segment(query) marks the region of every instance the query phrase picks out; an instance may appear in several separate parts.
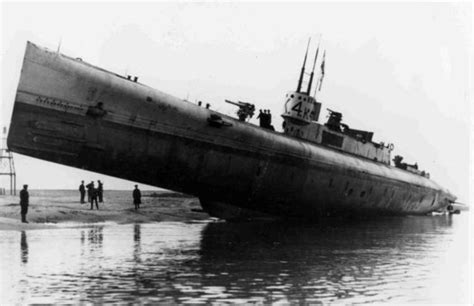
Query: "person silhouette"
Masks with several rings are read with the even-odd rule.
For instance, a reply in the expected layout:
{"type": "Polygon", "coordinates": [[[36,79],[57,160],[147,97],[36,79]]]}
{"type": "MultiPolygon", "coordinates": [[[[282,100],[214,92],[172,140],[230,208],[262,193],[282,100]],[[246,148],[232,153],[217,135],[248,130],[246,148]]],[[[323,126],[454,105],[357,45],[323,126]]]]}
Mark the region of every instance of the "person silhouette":
{"type": "Polygon", "coordinates": [[[95,202],[96,205],[96,209],[99,210],[98,203],[97,199],[98,191],[94,186],[94,184],[95,183],[91,182],[90,192],[90,198],[91,208],[89,209],[93,210],[93,203],[95,202]]]}
{"type": "Polygon", "coordinates": [[[85,203],[84,198],[85,200],[85,190],[84,181],[81,181],[81,185],[79,186],[80,196],[80,204],[85,203]]]}
{"type": "Polygon", "coordinates": [[[263,127],[264,120],[264,116],[265,116],[261,108],[259,111],[259,116],[258,114],[257,119],[259,119],[259,126],[262,127],[263,127]]]}
{"type": "Polygon", "coordinates": [[[26,219],[27,211],[28,213],[29,199],[29,194],[27,190],[28,189],[28,185],[23,185],[23,189],[20,192],[20,196],[21,216],[21,222],[24,223],[29,223],[26,219]]]}
{"type": "Polygon", "coordinates": [[[103,201],[103,183],[99,180],[97,181],[98,183],[97,193],[98,197],[98,202],[102,203],[103,201]]]}
{"type": "Polygon", "coordinates": [[[138,210],[140,208],[141,200],[141,193],[139,189],[138,190],[138,185],[135,185],[135,189],[133,191],[133,201],[135,206],[135,210],[138,210]]]}

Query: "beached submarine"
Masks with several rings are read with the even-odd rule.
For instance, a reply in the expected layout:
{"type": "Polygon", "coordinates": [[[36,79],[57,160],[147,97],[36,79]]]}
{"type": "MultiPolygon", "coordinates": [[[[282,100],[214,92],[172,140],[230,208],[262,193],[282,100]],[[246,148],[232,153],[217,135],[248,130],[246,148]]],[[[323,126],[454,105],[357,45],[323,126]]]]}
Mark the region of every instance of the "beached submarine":
{"type": "Polygon", "coordinates": [[[307,51],[296,90],[286,93],[283,102],[283,132],[275,132],[271,125],[259,126],[246,122],[246,118],[254,109],[248,103],[238,102],[240,118],[234,118],[182,99],[177,98],[139,83],[136,78],[116,74],[94,66],[78,58],[72,58],[28,42],[25,54],[15,101],[7,143],[11,151],[41,159],[189,194],[198,197],[204,210],[213,216],[225,219],[244,218],[314,218],[337,214],[422,214],[444,210],[456,200],[455,196],[429,178],[429,174],[401,161],[401,157],[396,157],[392,166],[390,154],[394,146],[373,142],[373,132],[354,129],[342,122],[342,114],[332,110],[326,124],[318,123],[321,104],[310,94],[317,54],[307,89],[302,89],[307,51]]]}

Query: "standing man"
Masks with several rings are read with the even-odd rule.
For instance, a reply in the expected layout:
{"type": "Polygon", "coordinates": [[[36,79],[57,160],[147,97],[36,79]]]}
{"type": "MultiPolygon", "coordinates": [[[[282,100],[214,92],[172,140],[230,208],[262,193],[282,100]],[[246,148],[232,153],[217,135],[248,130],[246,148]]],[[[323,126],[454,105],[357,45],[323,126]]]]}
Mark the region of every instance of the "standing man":
{"type": "Polygon", "coordinates": [[[94,185],[92,181],[91,194],[91,198],[90,202],[91,204],[91,208],[89,209],[93,210],[93,204],[95,200],[95,202],[97,211],[98,210],[99,210],[97,198],[98,194],[98,189],[94,188],[94,185]]]}
{"type": "Polygon", "coordinates": [[[270,110],[267,110],[267,114],[268,128],[271,130],[275,130],[272,124],[272,116],[270,110]]]}
{"type": "Polygon", "coordinates": [[[86,184],[88,198],[88,202],[91,202],[91,198],[92,192],[94,188],[94,184],[92,180],[91,183],[90,182],[87,186],[86,184]]]}
{"type": "Polygon", "coordinates": [[[133,191],[133,199],[135,207],[135,211],[136,209],[137,211],[140,206],[141,202],[141,193],[139,189],[138,190],[138,185],[135,185],[135,189],[133,191]]]}
{"type": "Polygon", "coordinates": [[[268,112],[267,110],[263,110],[262,119],[262,127],[267,128],[268,128],[269,124],[269,117],[268,112]]]}
{"type": "Polygon", "coordinates": [[[81,204],[85,203],[84,198],[85,200],[85,190],[84,181],[81,181],[81,185],[79,186],[80,196],[80,202],[81,204]]]}
{"type": "Polygon", "coordinates": [[[97,190],[98,194],[98,200],[101,204],[103,201],[103,184],[100,180],[96,181],[98,182],[98,186],[97,190]]]}
{"type": "Polygon", "coordinates": [[[26,215],[28,211],[29,201],[29,194],[27,190],[28,186],[29,185],[23,185],[23,189],[20,192],[20,197],[21,215],[21,219],[23,223],[28,223],[28,221],[26,219],[26,215]]]}
{"type": "Polygon", "coordinates": [[[262,127],[263,127],[264,117],[264,115],[261,109],[259,110],[259,114],[256,119],[259,119],[259,126],[262,127]]]}

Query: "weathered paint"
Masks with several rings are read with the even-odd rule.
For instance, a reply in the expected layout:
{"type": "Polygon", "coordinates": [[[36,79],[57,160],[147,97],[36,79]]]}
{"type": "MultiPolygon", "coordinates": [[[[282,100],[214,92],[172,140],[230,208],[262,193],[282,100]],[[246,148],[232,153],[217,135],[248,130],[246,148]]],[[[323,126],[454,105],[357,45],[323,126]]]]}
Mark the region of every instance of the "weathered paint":
{"type": "Polygon", "coordinates": [[[421,214],[444,208],[456,198],[432,180],[380,163],[342,153],[336,150],[264,129],[198,106],[78,60],[52,52],[28,43],[15,102],[7,146],[13,151],[38,158],[199,196],[205,209],[218,216],[229,216],[218,212],[226,206],[237,213],[305,217],[317,216],[332,211],[340,211],[421,214]],[[211,114],[220,116],[225,125],[212,125],[207,121],[211,114]],[[104,113],[89,111],[102,101],[104,113]]]}

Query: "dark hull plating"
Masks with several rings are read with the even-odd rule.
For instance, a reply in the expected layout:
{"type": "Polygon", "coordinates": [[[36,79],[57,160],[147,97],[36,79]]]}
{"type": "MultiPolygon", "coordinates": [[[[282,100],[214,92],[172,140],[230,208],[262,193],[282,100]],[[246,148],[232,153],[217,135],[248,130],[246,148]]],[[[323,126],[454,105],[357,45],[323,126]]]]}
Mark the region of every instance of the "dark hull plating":
{"type": "Polygon", "coordinates": [[[456,198],[431,180],[382,164],[356,157],[247,124],[171,96],[77,60],[42,49],[28,43],[7,143],[12,151],[46,160],[199,196],[205,210],[218,217],[253,216],[313,217],[339,211],[408,214],[422,214],[445,207],[456,198]],[[219,114],[228,125],[211,126],[207,120],[211,114],[219,114]],[[91,116],[91,111],[101,101],[105,114],[91,116]]]}

